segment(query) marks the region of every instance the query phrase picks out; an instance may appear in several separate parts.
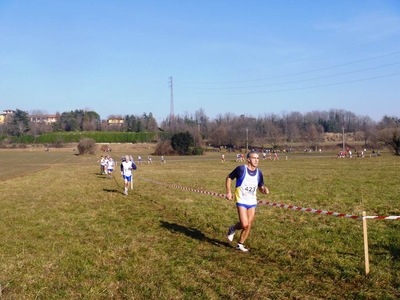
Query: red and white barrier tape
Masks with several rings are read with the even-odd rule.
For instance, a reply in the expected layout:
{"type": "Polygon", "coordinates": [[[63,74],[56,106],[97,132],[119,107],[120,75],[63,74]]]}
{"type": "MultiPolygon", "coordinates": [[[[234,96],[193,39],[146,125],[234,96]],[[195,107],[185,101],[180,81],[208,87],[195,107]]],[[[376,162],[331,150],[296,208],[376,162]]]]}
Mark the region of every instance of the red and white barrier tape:
{"type": "Polygon", "coordinates": [[[362,218],[367,219],[379,219],[394,220],[400,220],[400,216],[366,216],[362,218]]]}
{"type": "MultiPolygon", "coordinates": [[[[316,209],[297,207],[299,206],[288,205],[259,200],[258,203],[259,204],[289,209],[300,211],[320,214],[325,215],[355,219],[359,220],[368,219],[377,219],[396,220],[400,220],[400,216],[359,216],[340,213],[320,210],[316,209]]],[[[225,198],[226,194],[224,194],[195,189],[183,187],[176,185],[159,182],[152,180],[140,177],[140,179],[162,185],[166,186],[194,192],[225,198]]]]}
{"type": "Polygon", "coordinates": [[[197,189],[187,188],[176,185],[159,182],[152,180],[144,178],[140,178],[140,179],[162,185],[166,186],[180,189],[199,193],[204,194],[221,197],[225,198],[225,194],[218,193],[201,190],[197,189]]]}
{"type": "Polygon", "coordinates": [[[309,208],[304,208],[291,205],[287,205],[275,203],[273,203],[265,201],[258,201],[258,204],[262,204],[272,206],[294,210],[307,212],[333,216],[338,217],[342,217],[362,220],[363,216],[358,216],[333,212],[320,210],[309,208]]]}

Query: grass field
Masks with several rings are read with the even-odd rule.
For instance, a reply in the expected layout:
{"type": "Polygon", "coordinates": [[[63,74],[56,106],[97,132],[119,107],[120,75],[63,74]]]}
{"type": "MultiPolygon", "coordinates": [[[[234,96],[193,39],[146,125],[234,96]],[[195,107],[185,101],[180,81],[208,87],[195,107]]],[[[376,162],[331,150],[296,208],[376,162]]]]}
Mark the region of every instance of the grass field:
{"type": "MultiPolygon", "coordinates": [[[[77,156],[71,151],[43,151],[1,150],[0,155],[0,183],[1,201],[0,238],[0,299],[398,299],[400,295],[400,220],[368,220],[370,275],[365,275],[362,221],[260,205],[258,206],[254,225],[246,244],[251,253],[238,253],[226,239],[227,227],[238,220],[234,203],[219,197],[171,187],[167,184],[225,194],[224,178],[237,165],[234,154],[226,154],[226,163],[221,163],[219,153],[207,153],[200,157],[167,157],[167,164],[161,165],[159,157],[153,157],[154,165],[140,164],[134,175],[134,190],[127,196],[123,195],[123,182],[118,171],[112,180],[99,173],[98,156],[77,156]]],[[[386,153],[381,157],[339,159],[332,153],[306,155],[297,153],[281,156],[279,161],[259,161],[266,184],[270,190],[270,196],[260,195],[261,200],[356,215],[366,211],[368,215],[400,215],[399,159],[386,153]]],[[[112,156],[117,159],[126,152],[112,151],[112,156]]],[[[140,153],[145,160],[148,154],[144,147],[140,153]]],[[[132,154],[136,159],[138,152],[132,154]]]]}

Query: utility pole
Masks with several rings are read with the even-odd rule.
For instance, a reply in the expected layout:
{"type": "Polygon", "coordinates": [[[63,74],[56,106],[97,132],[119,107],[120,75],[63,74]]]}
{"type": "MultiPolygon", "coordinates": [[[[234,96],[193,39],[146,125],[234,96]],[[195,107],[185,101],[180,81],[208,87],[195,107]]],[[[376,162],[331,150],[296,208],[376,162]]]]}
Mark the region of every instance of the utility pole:
{"type": "Polygon", "coordinates": [[[248,128],[246,128],[246,153],[248,153],[248,128]]]}
{"type": "Polygon", "coordinates": [[[345,120],[344,121],[345,116],[344,115],[340,116],[342,117],[342,146],[343,150],[342,148],[343,153],[345,153],[345,138],[344,134],[345,120]]]}
{"type": "Polygon", "coordinates": [[[343,152],[345,152],[345,145],[344,130],[344,124],[342,127],[342,140],[343,148],[343,152]]]}
{"type": "Polygon", "coordinates": [[[170,126],[172,122],[173,124],[174,118],[174,112],[173,95],[173,76],[169,77],[170,96],[170,126]]]}

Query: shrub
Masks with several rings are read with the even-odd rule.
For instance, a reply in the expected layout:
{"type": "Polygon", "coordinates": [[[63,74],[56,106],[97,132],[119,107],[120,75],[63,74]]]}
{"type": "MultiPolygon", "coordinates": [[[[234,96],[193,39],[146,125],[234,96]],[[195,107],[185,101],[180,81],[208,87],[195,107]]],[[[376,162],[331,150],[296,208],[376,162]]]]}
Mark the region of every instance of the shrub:
{"type": "Polygon", "coordinates": [[[166,141],[160,141],[157,145],[154,152],[154,155],[170,155],[174,153],[174,151],[169,140],[164,140],[166,141]]]}
{"type": "Polygon", "coordinates": [[[96,143],[93,139],[89,138],[85,138],[81,139],[77,147],[78,148],[79,154],[88,154],[95,155],[96,143]]]}
{"type": "Polygon", "coordinates": [[[195,147],[192,152],[193,155],[203,155],[204,151],[204,149],[200,147],[195,147]]]}

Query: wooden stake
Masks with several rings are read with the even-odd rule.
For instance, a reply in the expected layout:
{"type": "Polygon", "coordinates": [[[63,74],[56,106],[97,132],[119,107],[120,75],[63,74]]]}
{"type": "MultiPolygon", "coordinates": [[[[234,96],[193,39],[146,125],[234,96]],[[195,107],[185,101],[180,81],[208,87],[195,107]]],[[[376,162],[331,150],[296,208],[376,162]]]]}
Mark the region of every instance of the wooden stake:
{"type": "MultiPolygon", "coordinates": [[[[363,217],[363,228],[364,244],[365,262],[365,271],[366,275],[368,275],[370,271],[369,264],[368,244],[367,227],[367,219],[363,217]]],[[[364,217],[366,216],[366,212],[364,210],[362,214],[364,217]]]]}

